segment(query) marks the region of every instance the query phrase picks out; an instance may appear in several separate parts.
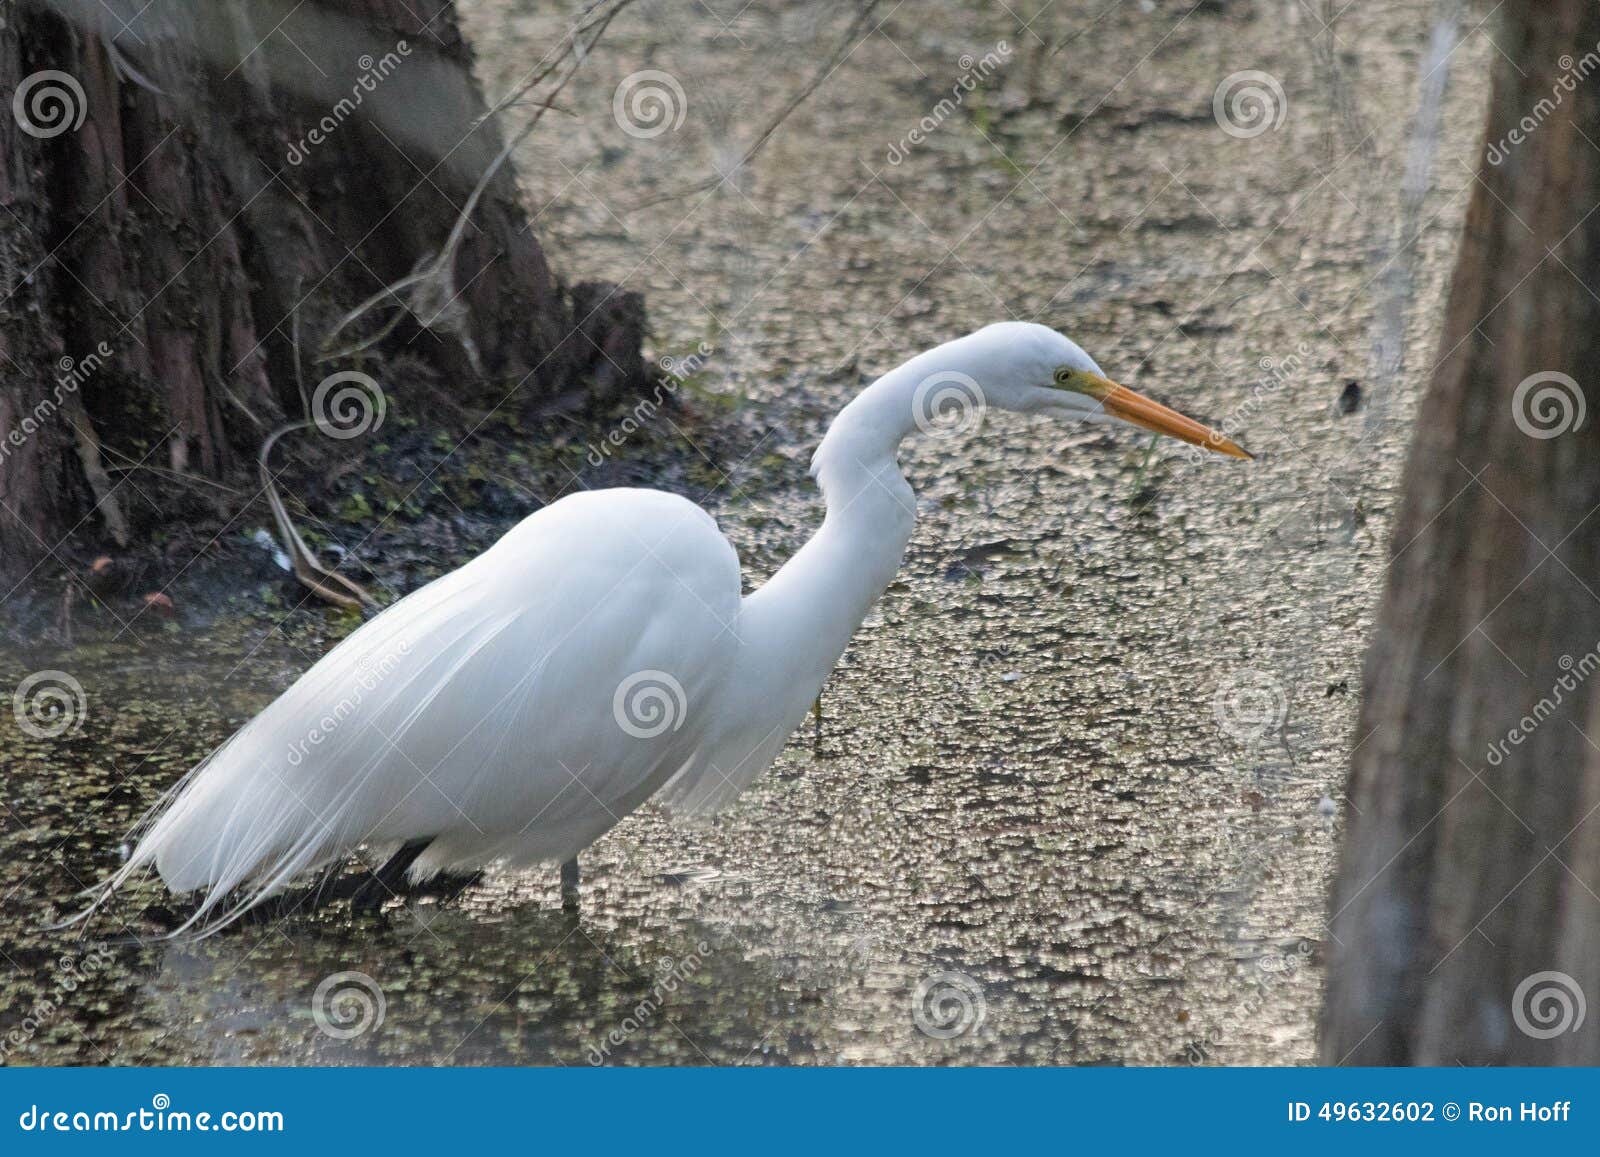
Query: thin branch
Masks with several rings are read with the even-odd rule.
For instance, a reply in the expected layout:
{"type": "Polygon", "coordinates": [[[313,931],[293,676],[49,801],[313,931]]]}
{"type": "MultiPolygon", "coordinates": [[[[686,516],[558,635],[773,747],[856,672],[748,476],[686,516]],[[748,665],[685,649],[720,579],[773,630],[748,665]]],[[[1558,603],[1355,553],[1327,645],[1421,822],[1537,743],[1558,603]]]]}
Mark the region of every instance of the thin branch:
{"type": "MultiPolygon", "coordinates": [[[[617,0],[603,12],[599,3],[584,11],[563,40],[560,51],[501,99],[482,119],[489,119],[510,108],[522,106],[524,96],[571,59],[573,63],[537,103],[536,112],[508,140],[483,173],[463,207],[440,251],[431,258],[423,258],[410,274],[376,292],[340,319],[323,339],[324,350],[332,338],[389,297],[399,298],[400,290],[412,290],[404,307],[428,329],[445,313],[457,295],[454,285],[455,260],[470,218],[487,187],[516,148],[534,131],[540,120],[581,67],[588,54],[616,17],[635,0],[617,0]],[[593,30],[586,43],[582,37],[593,30]]],[[[401,320],[398,310],[377,334],[337,350],[321,353],[316,360],[322,363],[364,351],[388,335],[401,320]]],[[[475,347],[465,333],[457,333],[476,371],[481,372],[475,347]]]]}
{"type": "Polygon", "coordinates": [[[119,78],[133,83],[158,96],[167,97],[166,93],[135,68],[122,53],[112,38],[102,36],[102,44],[119,78]]]}
{"type": "MultiPolygon", "coordinates": [[[[855,49],[857,35],[868,23],[882,0],[868,0],[830,55],[826,58],[810,79],[795,92],[746,149],[731,171],[736,172],[748,165],[790,115],[815,92],[855,49]]],[[[717,188],[727,179],[727,175],[719,173],[684,187],[647,198],[627,207],[624,211],[629,213],[717,188]]]]}
{"type": "Polygon", "coordinates": [[[62,411],[67,423],[74,431],[76,448],[80,463],[95,499],[95,506],[118,547],[127,547],[131,540],[131,533],[125,516],[103,464],[102,444],[80,396],[75,391],[63,402],[62,411]]]}
{"type": "Polygon", "coordinates": [[[270,453],[278,439],[288,433],[314,426],[314,421],[304,420],[279,427],[264,440],[258,456],[259,477],[281,537],[285,544],[296,579],[321,598],[333,604],[353,609],[377,605],[376,601],[364,588],[347,577],[322,567],[301,537],[283,501],[268,463],[270,453]]]}

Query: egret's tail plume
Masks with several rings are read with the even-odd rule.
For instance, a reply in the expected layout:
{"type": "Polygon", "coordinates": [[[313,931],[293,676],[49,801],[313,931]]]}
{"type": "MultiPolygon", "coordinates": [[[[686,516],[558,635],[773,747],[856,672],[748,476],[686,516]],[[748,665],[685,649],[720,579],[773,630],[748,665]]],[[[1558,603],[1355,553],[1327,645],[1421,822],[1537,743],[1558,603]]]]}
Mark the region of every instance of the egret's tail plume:
{"type": "Polygon", "coordinates": [[[203,937],[228,926],[303,875],[344,857],[361,838],[345,830],[354,792],[347,788],[309,802],[269,761],[250,759],[248,752],[273,749],[253,733],[263,721],[260,717],[189,773],[148,811],[129,838],[134,847],[125,864],[94,890],[88,907],[66,923],[77,923],[89,917],[138,874],[153,867],[173,893],[203,892],[195,911],[169,935],[203,937]]]}
{"type": "MultiPolygon", "coordinates": [[[[158,801],[130,837],[135,847],[126,863],[97,889],[83,918],[96,910],[138,873],[153,867],[173,893],[201,893],[197,909],[172,935],[205,935],[226,927],[305,874],[344,859],[360,845],[387,846],[430,833],[408,827],[418,825],[415,766],[398,749],[411,733],[444,736],[426,713],[457,673],[516,620],[516,609],[485,608],[469,597],[474,581],[470,566],[408,598],[405,616],[387,612],[370,621],[310,670],[158,801]],[[413,639],[425,636],[434,641],[425,654],[413,650],[413,639]]],[[[495,739],[495,729],[485,727],[485,743],[495,739]]],[[[433,766],[441,756],[417,756],[433,766]]]]}

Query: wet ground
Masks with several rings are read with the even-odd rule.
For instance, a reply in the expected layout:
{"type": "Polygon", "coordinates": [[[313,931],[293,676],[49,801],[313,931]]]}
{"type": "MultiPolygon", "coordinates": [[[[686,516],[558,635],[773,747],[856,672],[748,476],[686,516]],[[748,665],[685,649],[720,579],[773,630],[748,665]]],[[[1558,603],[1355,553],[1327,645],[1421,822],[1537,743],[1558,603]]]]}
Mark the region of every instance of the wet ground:
{"type": "MultiPolygon", "coordinates": [[[[828,418],[865,380],[919,349],[998,318],[1040,319],[1072,335],[1113,376],[1224,426],[1261,456],[1254,464],[1199,459],[1136,435],[1061,429],[994,414],[968,435],[906,449],[922,516],[904,569],[828,684],[820,743],[798,736],[773,771],[713,825],[675,828],[647,809],[585,856],[586,896],[576,918],[560,913],[554,874],[495,875],[448,908],[422,901],[374,921],[333,914],[233,932],[197,945],[100,945],[42,929],[76,885],[113,865],[122,831],[147,803],[351,627],[333,612],[193,627],[152,622],[122,640],[0,656],[3,686],[43,669],[68,670],[86,692],[62,736],[34,737],[5,714],[0,1017],[6,1059],[35,1063],[1298,1063],[1312,1059],[1324,916],[1363,649],[1414,401],[1432,363],[1435,320],[1468,185],[1488,43],[1471,15],[1443,71],[1431,3],[1350,4],[1329,29],[1322,3],[1118,3],[1009,9],[925,0],[889,5],[752,164],[710,190],[683,192],[733,164],[786,99],[813,77],[852,18],[844,6],[645,4],[618,21],[518,161],[556,267],[616,279],[648,293],[658,357],[713,349],[685,404],[720,431],[699,483],[679,486],[714,512],[759,583],[821,517],[803,466],[828,418]],[[669,75],[667,128],[626,134],[611,111],[617,85],[644,68],[669,75]],[[1213,110],[1218,84],[1248,69],[1267,103],[1265,128],[1213,110]],[[1428,72],[1450,75],[1437,141],[1415,128],[1428,72]]],[[[566,27],[529,0],[466,0],[486,85],[497,92],[533,67],[566,27]]],[[[571,441],[569,487],[599,476],[586,454],[603,427],[571,441]]],[[[653,439],[699,441],[684,424],[662,417],[622,455],[653,439]]],[[[97,929],[149,931],[134,901],[97,929]]]]}

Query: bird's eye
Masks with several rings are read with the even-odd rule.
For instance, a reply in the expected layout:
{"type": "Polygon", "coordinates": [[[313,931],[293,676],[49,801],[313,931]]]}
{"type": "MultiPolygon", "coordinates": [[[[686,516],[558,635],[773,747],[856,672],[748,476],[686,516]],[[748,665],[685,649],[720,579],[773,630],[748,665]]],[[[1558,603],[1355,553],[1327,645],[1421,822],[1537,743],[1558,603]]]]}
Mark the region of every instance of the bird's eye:
{"type": "Polygon", "coordinates": [[[1068,385],[1072,377],[1072,371],[1066,367],[1061,367],[1056,370],[1054,374],[1054,380],[1057,385],[1064,386],[1068,385]]]}

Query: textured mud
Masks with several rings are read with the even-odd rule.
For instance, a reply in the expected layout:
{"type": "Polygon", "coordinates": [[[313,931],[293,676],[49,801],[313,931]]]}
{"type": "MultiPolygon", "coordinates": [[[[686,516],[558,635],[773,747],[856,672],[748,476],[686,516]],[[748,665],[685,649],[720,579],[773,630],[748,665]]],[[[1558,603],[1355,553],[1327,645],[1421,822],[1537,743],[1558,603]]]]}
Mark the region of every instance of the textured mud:
{"type": "MultiPolygon", "coordinates": [[[[713,511],[759,583],[819,521],[804,462],[830,415],[869,377],[916,350],[996,318],[1039,319],[1072,334],[1113,376],[1224,425],[1261,456],[1254,464],[1198,459],[1144,437],[1041,426],[1006,414],[904,453],[922,513],[906,566],[828,684],[819,746],[799,735],[771,774],[713,825],[676,828],[646,810],[589,853],[581,914],[561,915],[553,873],[493,876],[452,908],[421,902],[364,921],[336,914],[237,931],[195,946],[107,944],[44,929],[115,856],[123,830],[156,795],[351,628],[334,612],[150,627],[111,643],[0,656],[5,688],[42,669],[68,670],[86,689],[82,718],[56,739],[29,736],[5,713],[0,1016],[7,1059],[31,1063],[1296,1063],[1312,1058],[1325,907],[1363,647],[1414,401],[1425,378],[1475,140],[1486,41],[1469,33],[1455,52],[1437,141],[1412,141],[1434,4],[1352,5],[1326,30],[1317,4],[1163,3],[1051,6],[1024,30],[1006,11],[929,0],[893,6],[749,167],[714,188],[631,209],[727,170],[850,22],[847,9],[823,5],[643,6],[620,20],[518,161],[556,263],[647,291],[658,356],[714,351],[681,394],[693,420],[568,431],[564,486],[651,472],[651,446],[687,439],[705,467],[671,482],[713,511]],[[616,85],[641,68],[668,72],[682,88],[682,123],[655,136],[628,136],[611,113],[616,85]],[[1269,73],[1283,89],[1282,122],[1250,137],[1223,133],[1212,108],[1218,82],[1244,69],[1269,73]],[[378,1002],[317,1000],[318,985],[341,971],[370,976],[378,1002]],[[1007,60],[946,114],[936,107],[1003,40],[1007,60]],[[1425,196],[1403,198],[1407,157],[1424,159],[1425,196]]],[[[466,0],[485,83],[498,92],[537,63],[566,26],[529,0],[466,0]]],[[[150,887],[96,926],[96,934],[152,931],[150,887]]]]}

